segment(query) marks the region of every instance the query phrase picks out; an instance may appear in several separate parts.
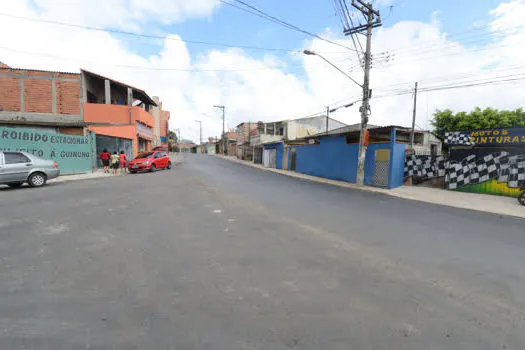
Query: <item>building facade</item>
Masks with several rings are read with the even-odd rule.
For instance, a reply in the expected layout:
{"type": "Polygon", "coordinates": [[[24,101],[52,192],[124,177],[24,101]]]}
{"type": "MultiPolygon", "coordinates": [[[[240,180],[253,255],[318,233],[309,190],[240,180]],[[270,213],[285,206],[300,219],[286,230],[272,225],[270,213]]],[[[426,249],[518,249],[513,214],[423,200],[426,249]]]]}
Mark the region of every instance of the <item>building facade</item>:
{"type": "Polygon", "coordinates": [[[151,150],[153,138],[154,118],[151,112],[152,107],[157,106],[156,102],[142,90],[118,81],[82,69],[81,73],[83,94],[86,98],[83,104],[84,118],[87,128],[97,134],[97,154],[106,148],[111,152],[124,151],[129,158],[136,156],[139,152],[151,150]]]}
{"type": "MultiPolygon", "coordinates": [[[[273,149],[263,145],[272,144],[282,141],[285,152],[288,155],[288,145],[292,145],[301,144],[301,141],[295,142],[305,137],[314,135],[324,131],[329,131],[343,127],[345,124],[324,116],[265,123],[261,122],[257,123],[257,128],[251,132],[250,144],[253,154],[253,161],[257,164],[263,164],[265,159],[270,159],[272,151],[264,152],[265,149],[273,149]]],[[[280,167],[280,161],[270,161],[268,167],[280,167]]]]}
{"type": "MultiPolygon", "coordinates": [[[[114,152],[124,151],[131,159],[140,151],[151,150],[154,139],[155,119],[151,111],[159,105],[145,91],[124,83],[84,70],[74,73],[10,68],[3,63],[0,67],[0,127],[11,128],[22,128],[27,132],[33,131],[80,136],[90,136],[91,132],[96,133],[93,150],[89,150],[95,158],[104,149],[114,152]]],[[[158,121],[158,142],[167,144],[168,126],[170,114],[159,106],[158,121]]],[[[59,141],[63,138],[53,138],[59,141]]]]}
{"type": "Polygon", "coordinates": [[[85,135],[83,113],[81,103],[81,78],[79,74],[75,73],[57,72],[36,70],[16,69],[3,65],[0,69],[0,125],[16,128],[20,127],[54,133],[61,133],[73,135],[85,135]]]}

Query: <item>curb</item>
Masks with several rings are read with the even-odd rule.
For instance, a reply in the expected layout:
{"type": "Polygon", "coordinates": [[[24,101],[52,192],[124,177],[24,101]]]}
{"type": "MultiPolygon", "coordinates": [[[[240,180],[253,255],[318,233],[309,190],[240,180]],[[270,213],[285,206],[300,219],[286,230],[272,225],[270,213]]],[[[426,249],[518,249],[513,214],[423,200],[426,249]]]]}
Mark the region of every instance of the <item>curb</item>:
{"type": "Polygon", "coordinates": [[[340,187],[350,189],[373,193],[377,193],[397,198],[448,207],[478,212],[487,213],[492,215],[503,216],[519,219],[525,219],[525,208],[523,208],[523,215],[516,215],[509,213],[485,210],[481,208],[466,207],[458,205],[454,205],[454,203],[446,203],[424,200],[426,199],[405,195],[388,190],[366,186],[361,187],[354,184],[341,182],[342,181],[321,178],[309,175],[302,174],[298,177],[297,173],[262,167],[245,161],[234,159],[220,155],[216,155],[218,158],[227,160],[231,162],[240,164],[264,171],[266,171],[301,180],[340,187]]]}

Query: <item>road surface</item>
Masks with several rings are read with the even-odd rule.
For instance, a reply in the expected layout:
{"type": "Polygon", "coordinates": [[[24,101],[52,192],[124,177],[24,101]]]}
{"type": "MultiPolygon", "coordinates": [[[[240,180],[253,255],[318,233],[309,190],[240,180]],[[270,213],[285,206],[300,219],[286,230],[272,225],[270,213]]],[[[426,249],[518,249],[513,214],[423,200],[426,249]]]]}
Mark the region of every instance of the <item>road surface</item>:
{"type": "Polygon", "coordinates": [[[222,349],[324,349],[454,349],[471,350],[494,349],[525,349],[525,221],[416,202],[295,179],[209,156],[189,155],[186,162],[169,171],[93,180],[52,184],[42,189],[0,189],[0,349],[222,349]]]}

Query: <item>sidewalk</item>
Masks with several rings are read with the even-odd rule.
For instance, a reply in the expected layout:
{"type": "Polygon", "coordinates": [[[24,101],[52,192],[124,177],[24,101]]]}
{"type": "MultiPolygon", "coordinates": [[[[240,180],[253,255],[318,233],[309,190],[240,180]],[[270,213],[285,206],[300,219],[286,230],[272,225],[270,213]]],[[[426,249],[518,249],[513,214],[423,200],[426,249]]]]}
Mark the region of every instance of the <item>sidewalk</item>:
{"type": "Polygon", "coordinates": [[[218,157],[249,166],[265,171],[268,171],[295,178],[342,187],[378,193],[400,198],[417,201],[465,209],[495,214],[525,218],[525,207],[521,206],[515,198],[499,196],[449,191],[434,188],[411,186],[404,186],[389,190],[385,189],[367,186],[358,186],[352,183],[322,178],[289,171],[270,168],[265,168],[261,165],[255,164],[232,157],[217,155],[218,157]]]}
{"type": "MultiPolygon", "coordinates": [[[[79,174],[67,175],[62,175],[55,179],[49,180],[50,183],[57,183],[83,180],[104,178],[118,176],[122,176],[130,174],[128,173],[120,173],[120,168],[116,176],[111,173],[112,170],[110,168],[110,173],[104,173],[103,169],[97,169],[95,172],[79,174]]],[[[170,153],[170,157],[172,161],[173,166],[176,166],[184,161],[184,156],[176,153],[170,153]]]]}

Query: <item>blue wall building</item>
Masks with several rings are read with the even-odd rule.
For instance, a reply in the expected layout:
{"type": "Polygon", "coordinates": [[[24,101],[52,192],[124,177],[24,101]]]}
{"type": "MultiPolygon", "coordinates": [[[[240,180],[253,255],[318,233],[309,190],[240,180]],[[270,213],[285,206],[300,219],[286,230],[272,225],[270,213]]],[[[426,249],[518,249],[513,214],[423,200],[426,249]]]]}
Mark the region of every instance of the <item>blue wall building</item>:
{"type": "MultiPolygon", "coordinates": [[[[285,149],[283,143],[271,145],[277,147],[277,167],[281,169],[283,154],[288,149],[295,148],[296,156],[296,167],[295,171],[306,174],[331,179],[357,183],[358,153],[359,146],[357,142],[359,138],[359,130],[349,132],[342,128],[339,132],[336,130],[328,133],[307,138],[304,146],[291,146],[285,149]]],[[[368,147],[365,161],[364,178],[365,185],[393,188],[403,185],[406,144],[395,141],[398,129],[406,132],[406,128],[390,127],[370,129],[370,138],[371,142],[368,147]]],[[[290,157],[288,157],[288,169],[290,169],[290,157]]]]}

